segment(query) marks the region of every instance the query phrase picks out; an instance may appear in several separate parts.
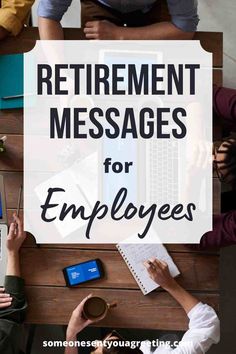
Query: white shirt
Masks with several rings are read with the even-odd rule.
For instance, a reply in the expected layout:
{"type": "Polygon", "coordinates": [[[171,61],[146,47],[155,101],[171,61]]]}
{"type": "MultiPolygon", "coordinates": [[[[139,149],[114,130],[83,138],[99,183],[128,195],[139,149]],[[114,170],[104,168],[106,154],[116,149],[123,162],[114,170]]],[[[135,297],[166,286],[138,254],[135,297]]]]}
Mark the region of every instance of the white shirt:
{"type": "Polygon", "coordinates": [[[175,354],[203,354],[207,352],[211,345],[219,342],[220,338],[220,325],[219,320],[213,308],[200,302],[188,313],[189,321],[189,329],[184,335],[182,339],[179,343],[179,346],[175,349],[169,348],[165,346],[160,346],[153,352],[151,352],[151,342],[149,341],[142,342],[140,349],[141,349],[144,354],[166,354],[170,353],[175,354]]]}

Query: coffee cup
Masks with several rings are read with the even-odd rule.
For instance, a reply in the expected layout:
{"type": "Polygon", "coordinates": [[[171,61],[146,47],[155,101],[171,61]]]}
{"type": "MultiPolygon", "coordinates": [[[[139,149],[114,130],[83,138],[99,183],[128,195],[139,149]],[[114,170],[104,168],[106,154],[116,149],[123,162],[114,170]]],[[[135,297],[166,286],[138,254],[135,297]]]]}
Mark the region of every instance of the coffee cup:
{"type": "Polygon", "coordinates": [[[106,302],[103,298],[95,296],[91,296],[93,297],[88,298],[84,304],[83,309],[83,317],[88,320],[97,321],[102,319],[105,318],[110,308],[116,307],[117,303],[114,302],[110,304],[106,302]]]}

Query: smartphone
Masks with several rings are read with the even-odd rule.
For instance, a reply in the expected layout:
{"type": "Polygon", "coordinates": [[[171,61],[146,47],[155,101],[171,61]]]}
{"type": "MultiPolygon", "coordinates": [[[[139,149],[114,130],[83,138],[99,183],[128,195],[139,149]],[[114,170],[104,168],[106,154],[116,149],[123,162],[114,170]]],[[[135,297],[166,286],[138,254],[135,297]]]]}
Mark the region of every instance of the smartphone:
{"type": "Polygon", "coordinates": [[[103,278],[104,274],[102,263],[99,259],[95,259],[69,266],[64,268],[63,272],[67,286],[70,287],[77,286],[84,283],[91,281],[96,280],[103,278]]]}

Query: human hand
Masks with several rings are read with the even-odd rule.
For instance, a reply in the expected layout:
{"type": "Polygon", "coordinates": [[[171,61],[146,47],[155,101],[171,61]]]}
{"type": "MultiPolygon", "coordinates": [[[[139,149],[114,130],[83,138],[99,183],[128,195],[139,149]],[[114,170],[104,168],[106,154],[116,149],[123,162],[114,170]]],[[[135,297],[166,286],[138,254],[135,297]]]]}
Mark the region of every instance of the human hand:
{"type": "Polygon", "coordinates": [[[15,214],[13,214],[14,223],[13,221],[10,226],[9,231],[7,238],[7,249],[10,254],[16,254],[18,253],[20,248],[26,237],[26,235],[24,231],[23,230],[23,226],[21,221],[17,215],[15,214]]]}
{"type": "Polygon", "coordinates": [[[86,301],[91,297],[92,297],[92,294],[90,294],[75,308],[72,314],[67,328],[67,332],[66,336],[68,340],[71,340],[76,338],[76,335],[86,327],[92,323],[93,323],[93,321],[85,319],[83,316],[83,308],[86,301]]]}
{"type": "Polygon", "coordinates": [[[12,296],[11,298],[10,294],[6,294],[4,288],[0,288],[0,309],[4,309],[10,306],[11,306],[12,300],[12,296]]]}
{"type": "Polygon", "coordinates": [[[167,262],[161,261],[155,258],[151,258],[151,259],[144,262],[144,266],[145,266],[148,272],[151,279],[158,284],[164,289],[167,290],[173,287],[176,283],[175,279],[171,276],[167,262]]]}
{"type": "Polygon", "coordinates": [[[120,27],[106,20],[101,20],[103,21],[90,21],[86,22],[84,30],[85,36],[88,39],[106,40],[110,40],[119,39],[118,36],[118,32],[120,28],[120,27]]]}
{"type": "Polygon", "coordinates": [[[218,177],[221,182],[230,183],[234,182],[236,178],[234,169],[235,171],[236,158],[235,160],[236,152],[236,139],[233,137],[229,137],[229,138],[220,143],[216,142],[213,146],[213,165],[217,174],[218,177]]]}

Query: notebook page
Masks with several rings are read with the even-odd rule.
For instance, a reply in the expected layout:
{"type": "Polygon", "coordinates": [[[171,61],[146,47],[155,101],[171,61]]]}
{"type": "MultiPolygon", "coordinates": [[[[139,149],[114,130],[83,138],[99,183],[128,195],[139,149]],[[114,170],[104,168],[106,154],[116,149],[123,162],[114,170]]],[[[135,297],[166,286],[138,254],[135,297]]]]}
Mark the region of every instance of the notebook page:
{"type": "Polygon", "coordinates": [[[119,244],[118,249],[120,249],[124,255],[127,259],[126,263],[127,263],[132,273],[135,273],[138,279],[139,279],[138,283],[140,282],[145,290],[145,294],[150,292],[159,287],[159,285],[154,282],[149,276],[146,269],[143,264],[143,262],[153,257],[165,261],[169,266],[170,272],[173,277],[177,276],[179,273],[178,269],[171,258],[166,249],[162,244],[119,244]]]}

